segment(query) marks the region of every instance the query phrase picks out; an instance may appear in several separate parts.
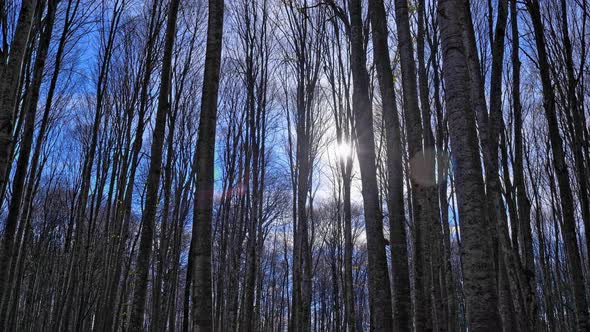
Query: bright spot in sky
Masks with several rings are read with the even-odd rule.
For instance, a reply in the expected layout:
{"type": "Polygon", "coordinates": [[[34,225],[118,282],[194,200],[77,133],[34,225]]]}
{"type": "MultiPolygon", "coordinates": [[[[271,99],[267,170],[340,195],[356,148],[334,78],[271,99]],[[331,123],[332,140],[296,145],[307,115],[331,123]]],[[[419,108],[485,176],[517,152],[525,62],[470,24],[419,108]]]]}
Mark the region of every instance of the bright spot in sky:
{"type": "Polygon", "coordinates": [[[341,143],[337,144],[337,148],[336,153],[339,158],[343,158],[344,159],[350,157],[352,154],[352,147],[349,142],[343,141],[341,143]]]}

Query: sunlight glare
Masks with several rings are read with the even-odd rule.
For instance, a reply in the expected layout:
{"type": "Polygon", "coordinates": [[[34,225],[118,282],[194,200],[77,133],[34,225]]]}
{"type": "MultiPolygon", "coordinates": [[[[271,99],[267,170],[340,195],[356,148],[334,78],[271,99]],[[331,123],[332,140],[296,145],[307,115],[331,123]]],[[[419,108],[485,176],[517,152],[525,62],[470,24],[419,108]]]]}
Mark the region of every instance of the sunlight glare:
{"type": "Polygon", "coordinates": [[[342,143],[337,144],[337,148],[336,153],[339,158],[344,158],[342,159],[349,158],[352,154],[352,148],[351,146],[348,142],[344,141],[340,142],[342,143]]]}

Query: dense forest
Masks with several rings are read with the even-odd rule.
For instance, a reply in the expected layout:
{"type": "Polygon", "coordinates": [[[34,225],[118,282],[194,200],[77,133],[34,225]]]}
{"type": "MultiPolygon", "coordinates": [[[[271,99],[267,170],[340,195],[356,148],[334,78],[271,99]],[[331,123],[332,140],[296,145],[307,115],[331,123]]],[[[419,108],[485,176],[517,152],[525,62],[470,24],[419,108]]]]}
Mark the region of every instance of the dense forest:
{"type": "Polygon", "coordinates": [[[590,1],[579,0],[0,0],[0,331],[590,331],[590,1]]]}

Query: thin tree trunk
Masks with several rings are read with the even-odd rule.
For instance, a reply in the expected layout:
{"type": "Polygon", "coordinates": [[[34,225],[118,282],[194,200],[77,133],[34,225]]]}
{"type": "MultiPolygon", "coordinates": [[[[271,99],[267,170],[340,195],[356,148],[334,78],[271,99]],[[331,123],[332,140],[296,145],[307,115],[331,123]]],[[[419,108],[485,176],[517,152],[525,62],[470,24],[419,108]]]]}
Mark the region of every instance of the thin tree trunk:
{"type": "MultiPolygon", "coordinates": [[[[533,324],[528,328],[536,328],[537,314],[537,307],[535,299],[535,273],[533,243],[530,215],[531,205],[527,196],[524,173],[523,152],[523,124],[522,109],[520,91],[520,70],[519,49],[520,45],[519,38],[517,4],[516,0],[510,1],[512,44],[512,95],[514,118],[514,162],[513,169],[517,203],[519,228],[522,240],[522,252],[525,281],[527,284],[527,291],[534,293],[528,294],[526,309],[533,324]]],[[[544,250],[543,246],[540,244],[540,251],[544,250]]],[[[540,257],[544,257],[543,252],[540,257]]]]}
{"type": "Polygon", "coordinates": [[[538,0],[527,0],[526,5],[531,17],[536,42],[539,67],[543,91],[543,101],[549,132],[553,161],[559,189],[561,206],[563,215],[563,235],[567,256],[567,261],[571,274],[576,317],[576,328],[579,332],[588,330],[590,326],[583,274],[582,273],[582,264],[577,241],[573,198],[568,170],[563,149],[563,142],[559,132],[559,127],[555,107],[555,95],[551,80],[543,26],[538,0]]]}
{"type": "MultiPolygon", "coordinates": [[[[37,6],[37,0],[24,0],[22,4],[19,14],[15,32],[9,54],[9,60],[7,65],[0,67],[0,180],[0,206],[3,201],[3,195],[8,177],[7,171],[11,162],[11,153],[13,141],[13,137],[14,115],[17,102],[18,90],[21,74],[35,14],[35,10],[37,6]]],[[[17,219],[10,222],[6,222],[3,233],[2,250],[0,260],[0,301],[4,298],[5,293],[10,261],[13,255],[12,251],[17,224],[17,219]]],[[[0,324],[4,323],[0,320],[0,324]]]]}
{"type": "Polygon", "coordinates": [[[411,310],[412,306],[410,288],[407,245],[405,226],[405,218],[403,188],[403,174],[401,152],[402,148],[400,139],[401,131],[397,109],[393,75],[389,60],[388,31],[386,18],[385,7],[382,0],[370,0],[369,5],[369,13],[373,30],[372,36],[374,48],[374,56],[377,66],[377,70],[383,105],[383,115],[386,128],[387,166],[388,179],[387,188],[388,196],[387,203],[389,218],[393,291],[393,309],[394,327],[396,331],[410,330],[413,324],[411,310]]]}
{"type": "MultiPolygon", "coordinates": [[[[23,66],[37,5],[37,0],[23,0],[21,6],[15,31],[8,56],[8,63],[4,66],[0,67],[0,193],[4,193],[4,190],[8,176],[7,171],[11,162],[12,138],[14,116],[17,103],[18,91],[23,66]]],[[[5,230],[5,249],[12,244],[11,233],[5,230]]],[[[4,280],[1,280],[0,287],[4,287],[4,280]]],[[[4,264],[1,270],[6,271],[4,264]]],[[[2,202],[4,197],[0,197],[0,203],[2,202]]],[[[4,272],[0,273],[3,279],[4,272]]],[[[7,225],[7,230],[11,229],[7,225]]],[[[0,288],[0,297],[2,294],[0,288]]]]}
{"type": "Polygon", "coordinates": [[[153,54],[155,51],[155,40],[159,29],[159,25],[156,21],[157,0],[154,0],[151,10],[151,14],[149,26],[150,34],[144,50],[145,54],[145,68],[142,76],[142,80],[139,95],[139,105],[137,126],[129,163],[128,178],[128,182],[123,178],[119,185],[121,187],[118,200],[123,202],[116,211],[114,229],[112,233],[114,240],[112,245],[113,267],[114,271],[109,271],[110,276],[107,277],[107,283],[109,288],[106,293],[101,314],[102,318],[96,328],[108,329],[112,327],[115,314],[114,307],[118,297],[119,287],[124,261],[123,257],[129,235],[129,227],[131,216],[131,206],[134,192],[135,178],[139,162],[139,156],[142,148],[145,125],[145,118],[148,106],[148,96],[150,85],[150,81],[155,61],[153,54]]]}
{"type": "Polygon", "coordinates": [[[430,129],[429,110],[420,110],[418,99],[416,68],[409,23],[408,4],[406,0],[395,0],[395,6],[401,68],[404,99],[406,125],[408,136],[409,170],[412,191],[415,239],[415,322],[417,330],[428,330],[433,329],[433,310],[432,295],[433,277],[431,268],[432,260],[431,254],[433,245],[437,245],[434,241],[433,233],[440,224],[434,212],[438,206],[435,200],[436,192],[434,173],[434,155],[432,134],[430,129]]]}
{"type": "MultiPolygon", "coordinates": [[[[571,148],[573,152],[576,176],[579,188],[578,196],[585,232],[586,253],[590,256],[590,206],[588,190],[588,175],[587,166],[584,161],[583,145],[584,139],[584,120],[581,115],[578,98],[577,87],[579,79],[575,75],[574,70],[572,44],[569,35],[568,13],[569,7],[564,0],[560,0],[562,30],[567,82],[567,110],[572,114],[573,126],[572,144],[571,148]]],[[[587,267],[590,267],[590,258],[589,258],[587,267]]]]}
{"type": "MultiPolygon", "coordinates": [[[[506,273],[507,279],[504,284],[509,287],[501,299],[511,298],[512,302],[507,300],[507,314],[512,315],[515,311],[518,316],[523,316],[519,321],[519,329],[532,330],[535,307],[534,302],[534,290],[521,293],[520,288],[528,286],[523,281],[522,271],[519,264],[518,251],[512,248],[508,234],[508,226],[506,216],[506,209],[502,201],[499,174],[499,161],[498,150],[500,139],[504,130],[502,106],[502,80],[504,56],[504,42],[506,30],[508,6],[508,0],[503,0],[498,3],[498,15],[492,45],[492,65],[490,93],[490,111],[487,134],[487,144],[484,148],[484,162],[486,174],[488,197],[488,212],[491,221],[496,223],[498,240],[499,255],[504,261],[499,273],[506,273]],[[531,312],[527,311],[527,307],[531,308],[531,312]]],[[[505,314],[505,319],[510,319],[505,314]]],[[[515,226],[518,221],[514,220],[515,226]]]]}
{"type": "Polygon", "coordinates": [[[171,0],[166,30],[160,87],[156,117],[152,143],[150,163],[146,183],[146,194],[145,207],[142,218],[142,228],[136,267],[137,275],[129,323],[129,330],[134,331],[142,331],[147,289],[149,274],[150,260],[157,208],[159,204],[158,197],[162,164],[162,156],[167,116],[170,110],[170,96],[172,55],[176,30],[176,24],[180,0],[171,0]]]}
{"type": "MultiPolygon", "coordinates": [[[[54,24],[57,2],[50,2],[48,7],[44,26],[40,27],[41,34],[34,66],[33,79],[31,83],[23,106],[25,114],[25,119],[21,145],[18,156],[17,166],[13,180],[13,189],[8,214],[5,221],[6,225],[17,225],[22,209],[23,194],[25,191],[25,180],[29,166],[29,159],[34,138],[35,120],[37,111],[37,107],[44,69],[54,24]]],[[[18,248],[20,241],[20,237],[17,237],[17,242],[12,245],[14,246],[6,251],[4,259],[11,262],[10,267],[6,266],[9,270],[8,280],[4,280],[8,286],[12,284],[17,261],[18,248]]],[[[0,329],[5,321],[8,308],[11,290],[4,292],[4,296],[0,310],[0,329]]],[[[23,229],[24,225],[18,228],[23,229]]]]}
{"type": "Polygon", "coordinates": [[[390,284],[383,232],[382,218],[378,196],[378,188],[376,175],[375,154],[375,149],[372,108],[369,96],[369,79],[366,67],[366,50],[364,44],[364,39],[361,0],[349,0],[351,67],[354,82],[353,93],[353,107],[356,123],[356,136],[358,140],[357,154],[361,173],[362,191],[367,238],[369,290],[369,297],[371,317],[371,327],[377,331],[389,331],[393,330],[391,292],[390,287],[383,287],[390,284]]]}

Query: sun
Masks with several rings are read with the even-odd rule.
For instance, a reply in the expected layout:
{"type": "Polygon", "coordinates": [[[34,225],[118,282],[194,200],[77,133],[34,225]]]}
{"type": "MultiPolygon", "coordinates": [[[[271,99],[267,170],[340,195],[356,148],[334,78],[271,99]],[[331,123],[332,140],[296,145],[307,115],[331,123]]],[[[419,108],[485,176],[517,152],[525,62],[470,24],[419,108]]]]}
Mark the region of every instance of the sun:
{"type": "Polygon", "coordinates": [[[352,153],[352,146],[349,142],[343,141],[342,142],[336,144],[336,153],[337,157],[344,159],[351,157],[352,153]]]}

